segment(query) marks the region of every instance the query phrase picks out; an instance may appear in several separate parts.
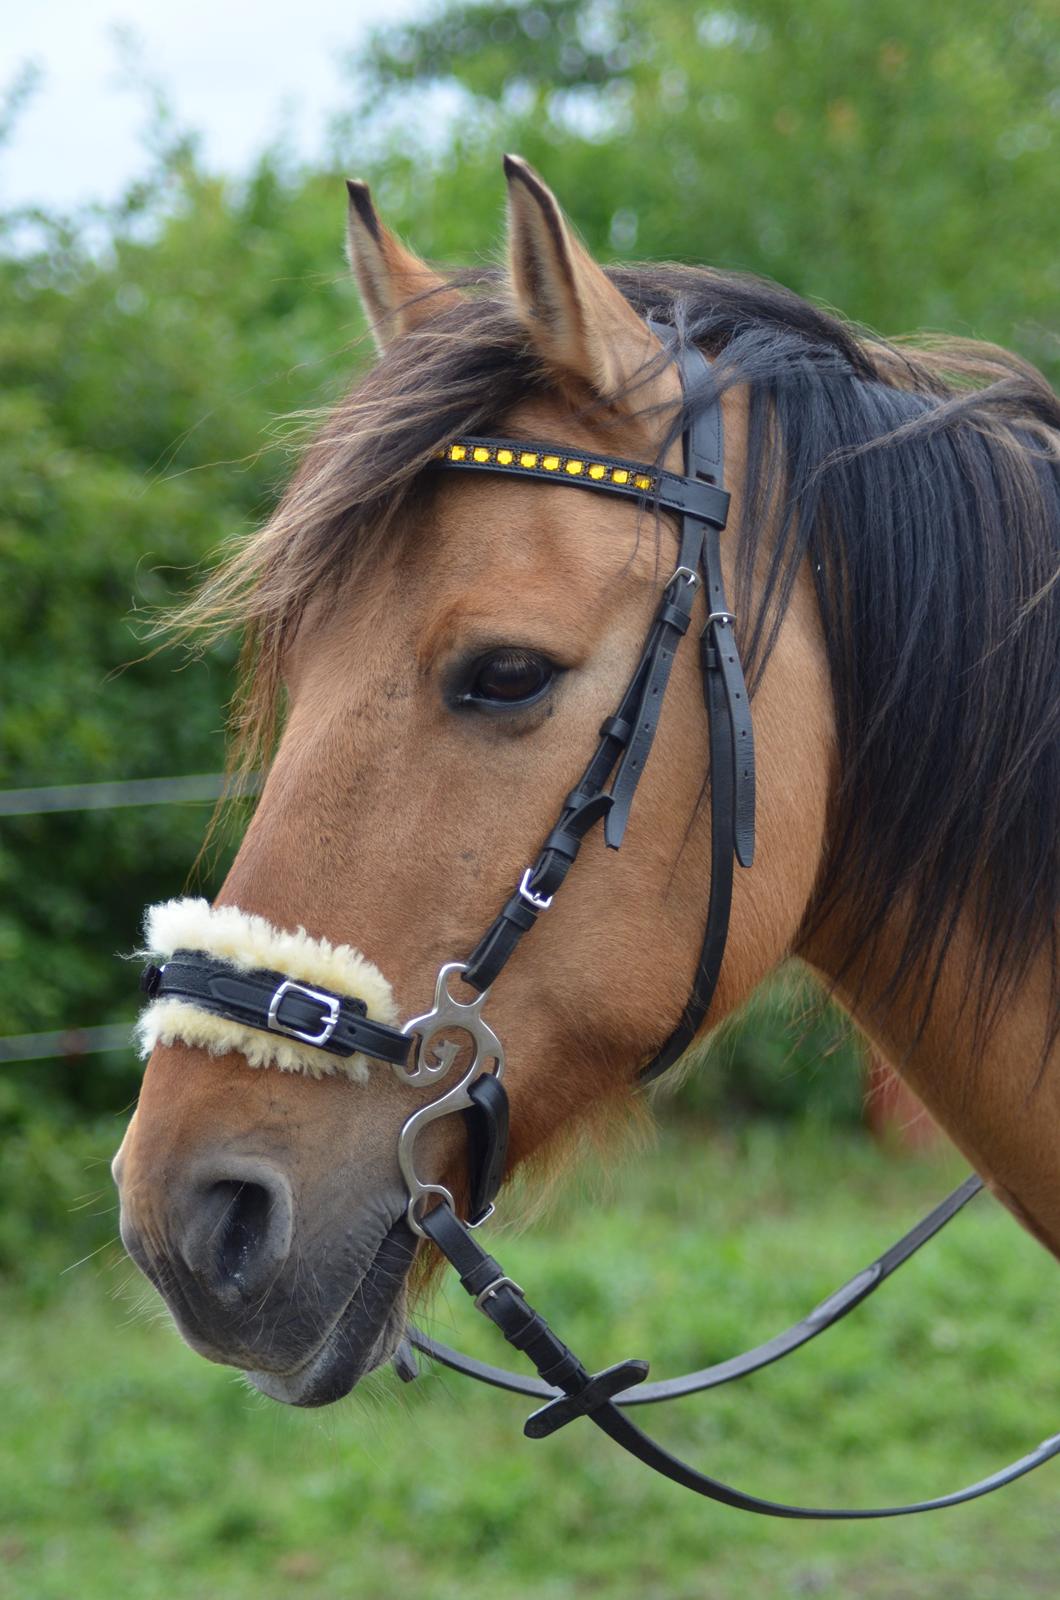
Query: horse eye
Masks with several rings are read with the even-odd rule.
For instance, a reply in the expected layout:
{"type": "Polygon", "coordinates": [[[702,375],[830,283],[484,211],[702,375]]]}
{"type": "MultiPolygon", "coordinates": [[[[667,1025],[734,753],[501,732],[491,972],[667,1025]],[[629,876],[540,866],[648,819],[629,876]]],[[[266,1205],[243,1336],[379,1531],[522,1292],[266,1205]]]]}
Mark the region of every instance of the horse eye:
{"type": "Polygon", "coordinates": [[[551,685],[556,675],[556,668],[545,658],[528,650],[508,649],[493,652],[479,659],[475,664],[466,690],[460,698],[464,704],[488,707],[515,708],[531,703],[543,695],[551,685]]]}

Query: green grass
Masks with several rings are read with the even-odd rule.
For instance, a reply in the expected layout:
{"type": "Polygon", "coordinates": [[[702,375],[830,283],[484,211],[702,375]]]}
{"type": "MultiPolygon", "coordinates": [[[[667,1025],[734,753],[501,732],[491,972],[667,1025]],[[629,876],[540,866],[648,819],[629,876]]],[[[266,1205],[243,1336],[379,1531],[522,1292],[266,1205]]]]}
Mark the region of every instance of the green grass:
{"type": "MultiPolygon", "coordinates": [[[[652,1477],[583,1425],[536,1445],[520,1437],[525,1404],[437,1372],[404,1389],[388,1374],[339,1407],[306,1415],[276,1407],[186,1351],[163,1319],[136,1311],[139,1290],[116,1250],[105,1251],[42,1289],[39,1260],[26,1287],[8,1285],[0,1319],[0,1595],[5,1600],[333,1600],[495,1600],[498,1595],[550,1600],[741,1600],[789,1596],[1003,1600],[1056,1595],[1060,1550],[1060,1465],[971,1507],[899,1522],[844,1526],[771,1523],[707,1504],[652,1477]]],[[[1060,1295],[1054,1264],[990,1201],[980,1200],[876,1299],[802,1354],[746,1383],[653,1415],[661,1437],[724,1478],[767,1495],[824,1503],[884,1502],[951,1489],[997,1467],[1060,1426],[1056,1357],[1060,1295]]],[[[893,1239],[961,1173],[951,1160],[895,1161],[853,1136],[759,1125],[722,1138],[669,1128],[657,1149],[622,1161],[604,1189],[575,1186],[564,1209],[526,1235],[495,1238],[504,1263],[589,1362],[650,1355],[656,1376],[724,1356],[777,1330],[893,1239]]],[[[501,1359],[488,1327],[450,1293],[435,1306],[432,1329],[501,1359]]]]}

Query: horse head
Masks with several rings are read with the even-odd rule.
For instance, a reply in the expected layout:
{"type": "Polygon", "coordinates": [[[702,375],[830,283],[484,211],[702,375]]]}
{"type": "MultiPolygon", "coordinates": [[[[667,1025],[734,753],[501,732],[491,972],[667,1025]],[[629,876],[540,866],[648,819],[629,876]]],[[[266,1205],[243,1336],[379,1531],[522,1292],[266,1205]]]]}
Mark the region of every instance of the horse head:
{"type": "MultiPolygon", "coordinates": [[[[285,723],[252,824],[218,898],[236,948],[253,927],[361,953],[374,970],[374,1012],[385,1022],[428,1010],[440,966],[465,959],[537,850],[635,664],[677,546],[675,518],[632,500],[557,491],[543,481],[433,471],[433,457],[451,436],[478,428],[563,449],[563,460],[624,459],[681,468],[673,427],[681,384],[657,336],[575,238],[552,195],[524,163],[510,160],[507,280],[486,297],[458,290],[409,254],[379,221],[363,186],[351,185],[350,254],[380,350],[379,361],[322,429],[255,557],[259,684],[286,695],[285,723]]],[[[355,1074],[283,1038],[272,1055],[231,1048],[209,1020],[156,1037],[138,1108],[117,1161],[125,1244],[165,1296],[185,1337],[207,1356],[246,1368],[269,1394],[306,1404],[333,1398],[392,1351],[404,1325],[403,1286],[414,1248],[397,1154],[400,1129],[416,1103],[405,1080],[377,1062],[355,1074]]],[[[704,914],[711,832],[703,795],[707,736],[695,650],[677,656],[660,726],[619,854],[592,836],[578,859],[575,891],[558,898],[490,995],[489,1024],[504,1041],[511,1122],[510,1168],[564,1141],[588,1118],[621,1117],[641,1065],[678,1022],[692,985],[704,914]]],[[[759,758],[768,779],[758,832],[766,895],[738,894],[715,1018],[735,1006],[791,944],[820,857],[831,740],[827,685],[810,582],[804,581],[758,699],[759,758]],[[798,721],[803,734],[793,750],[785,730],[798,721]]],[[[447,1117],[430,1126],[416,1155],[426,1177],[458,1193],[467,1185],[461,1121],[447,1117]]],[[[739,483],[745,421],[738,391],[725,397],[728,481],[739,483]]],[[[193,912],[169,943],[198,944],[193,912]]],[[[283,965],[266,935],[260,964],[283,965]]],[[[725,538],[739,543],[739,496],[725,538]]]]}
{"type": "MultiPolygon", "coordinates": [[[[512,1121],[507,1169],[572,1148],[572,1134],[594,1119],[618,1127],[632,1116],[638,1073],[677,1029],[698,976],[713,835],[700,656],[678,648],[621,844],[591,831],[554,906],[526,875],[640,661],[682,549],[682,517],[649,490],[683,468],[682,433],[696,404],[718,408],[731,504],[719,557],[754,695],[760,801],[756,871],[736,875],[727,949],[708,1020],[716,1024],[793,950],[821,970],[1023,1219],[1056,1247],[1060,1222],[1044,1127],[1015,1136],[1018,1109],[1040,1064],[1004,1072],[1005,1038],[983,1054],[984,1032],[964,1001],[975,972],[1023,997],[1021,1029],[1030,1040],[1047,1009],[1042,876],[992,811],[978,832],[958,813],[983,794],[1004,728],[984,734],[992,685],[959,665],[968,643],[955,598],[969,560],[1001,596],[974,655],[1007,672],[1014,626],[1046,634],[1042,530],[1027,512],[1018,585],[972,541],[975,495],[937,503],[956,451],[968,482],[1019,478],[1022,505],[1053,476],[1014,433],[1013,367],[996,413],[933,364],[859,338],[791,294],[694,269],[602,270],[578,242],[550,191],[523,162],[508,159],[508,259],[504,272],[440,277],[382,226],[364,185],[350,185],[349,252],[380,356],[324,423],[271,522],[193,603],[194,621],[233,616],[248,628],[250,662],[241,713],[247,750],[272,754],[258,807],[216,903],[159,910],[151,941],[163,956],[185,949],[276,976],[271,1031],[157,998],[145,1030],[151,1050],[138,1107],[115,1163],[127,1249],[163,1294],[185,1339],[210,1359],[242,1367],[268,1395],[304,1406],[334,1400],[395,1350],[405,1325],[408,1272],[421,1245],[409,1180],[465,1203],[469,1187],[466,1127],[458,1116],[423,1116],[412,1167],[398,1158],[403,1128],[484,1063],[503,1068],[512,1121]],[[461,974],[498,910],[521,893],[533,928],[480,1006],[461,974]],[[659,324],[716,359],[711,384],[690,398],[659,324]],[[355,1049],[340,1059],[326,1050],[334,994],[356,996],[355,1049]],[[642,494],[575,493],[595,471],[645,475],[642,494]],[[956,1038],[961,1056],[987,1062],[975,1104],[944,1057],[956,1038]],[[959,701],[915,664],[936,646],[962,684],[959,701]],[[373,1056],[369,1023],[392,1041],[420,1034],[413,1055],[373,1056]],[[965,552],[933,560],[927,528],[965,552]],[[986,911],[981,886],[1004,879],[1018,878],[986,911]],[[903,479],[894,450],[921,451],[903,479]]],[[[1036,816],[1048,797],[1040,758],[1045,688],[1021,709],[1023,757],[1008,798],[1036,816]]],[[[680,597],[696,635],[714,614],[702,584],[680,597]]],[[[1039,434],[1054,415],[1032,384],[1023,409],[1039,434]]]]}

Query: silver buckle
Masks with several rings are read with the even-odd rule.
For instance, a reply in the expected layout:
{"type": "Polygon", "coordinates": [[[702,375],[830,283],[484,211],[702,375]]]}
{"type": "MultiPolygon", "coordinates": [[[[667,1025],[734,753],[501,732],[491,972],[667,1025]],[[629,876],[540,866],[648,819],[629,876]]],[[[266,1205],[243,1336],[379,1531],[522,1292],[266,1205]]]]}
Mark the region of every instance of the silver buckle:
{"type": "Polygon", "coordinates": [[[270,1030],[278,1032],[315,1046],[326,1044],[331,1038],[338,1024],[341,1001],[338,997],[319,991],[290,979],[281,983],[272,997],[268,1012],[268,1026],[270,1030]],[[324,1025],[319,1034],[313,1034],[287,1025],[279,1019],[278,1012],[283,999],[289,993],[298,993],[319,1003],[325,1008],[324,1025]]]}
{"type": "Polygon", "coordinates": [[[509,1287],[522,1298],[525,1298],[523,1289],[512,1279],[505,1274],[495,1279],[474,1297],[473,1305],[486,1315],[484,1302],[492,1297],[503,1287],[509,1287]]]}
{"type": "Polygon", "coordinates": [[[704,625],[704,632],[714,624],[726,625],[731,627],[735,625],[736,617],[732,612],[722,610],[713,612],[709,614],[704,625]]]}
{"type": "Polygon", "coordinates": [[[518,893],[520,897],[537,912],[543,912],[551,907],[553,900],[553,896],[543,896],[535,894],[529,886],[533,871],[533,867],[527,867],[519,884],[518,893]]]}
{"type": "Polygon", "coordinates": [[[692,569],[683,565],[676,568],[664,586],[664,590],[669,589],[678,578],[682,578],[691,588],[695,588],[699,582],[699,575],[692,569]]]}

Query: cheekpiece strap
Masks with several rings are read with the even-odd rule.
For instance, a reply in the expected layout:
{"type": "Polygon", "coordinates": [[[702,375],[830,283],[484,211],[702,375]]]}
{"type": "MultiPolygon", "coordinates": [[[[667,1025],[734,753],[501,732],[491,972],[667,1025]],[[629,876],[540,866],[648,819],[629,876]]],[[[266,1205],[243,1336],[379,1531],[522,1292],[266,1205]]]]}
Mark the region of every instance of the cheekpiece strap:
{"type": "MultiPolygon", "coordinates": [[[[754,856],[755,812],[755,767],[750,706],[734,632],[735,616],[729,609],[722,570],[719,530],[708,524],[701,533],[699,560],[707,615],[699,641],[702,690],[707,717],[710,765],[711,850],[709,898],[699,958],[689,998],[676,1027],[638,1074],[641,1084],[655,1080],[679,1060],[693,1041],[713,1001],[728,937],[735,862],[749,868],[754,856]]],[[[723,469],[723,433],[720,404],[692,405],[684,439],[686,470],[719,479],[723,469]]],[[[710,382],[710,362],[694,345],[675,352],[686,402],[710,382]]],[[[665,342],[670,330],[653,326],[653,331],[665,342]]]]}
{"type": "MultiPolygon", "coordinates": [[[[492,984],[564,882],[591,827],[602,819],[606,845],[617,849],[624,838],[634,798],[654,742],[678,645],[691,623],[695,599],[702,588],[705,608],[700,654],[711,763],[712,860],[708,910],[693,989],[677,1026],[638,1076],[645,1082],[657,1077],[685,1053],[713,999],[728,931],[734,860],[749,867],[754,854],[754,754],[749,703],[722,576],[719,535],[726,522],[729,498],[723,487],[724,440],[720,401],[708,398],[711,364],[697,348],[674,350],[688,419],[683,441],[684,475],[636,462],[506,438],[461,436],[437,452],[441,468],[511,475],[616,494],[678,513],[680,533],[677,567],[663,590],[637,667],[614,714],[601,727],[599,745],[536,858],[466,962],[464,980],[482,993],[492,984]]],[[[673,342],[673,329],[650,325],[664,346],[673,342]]]]}

